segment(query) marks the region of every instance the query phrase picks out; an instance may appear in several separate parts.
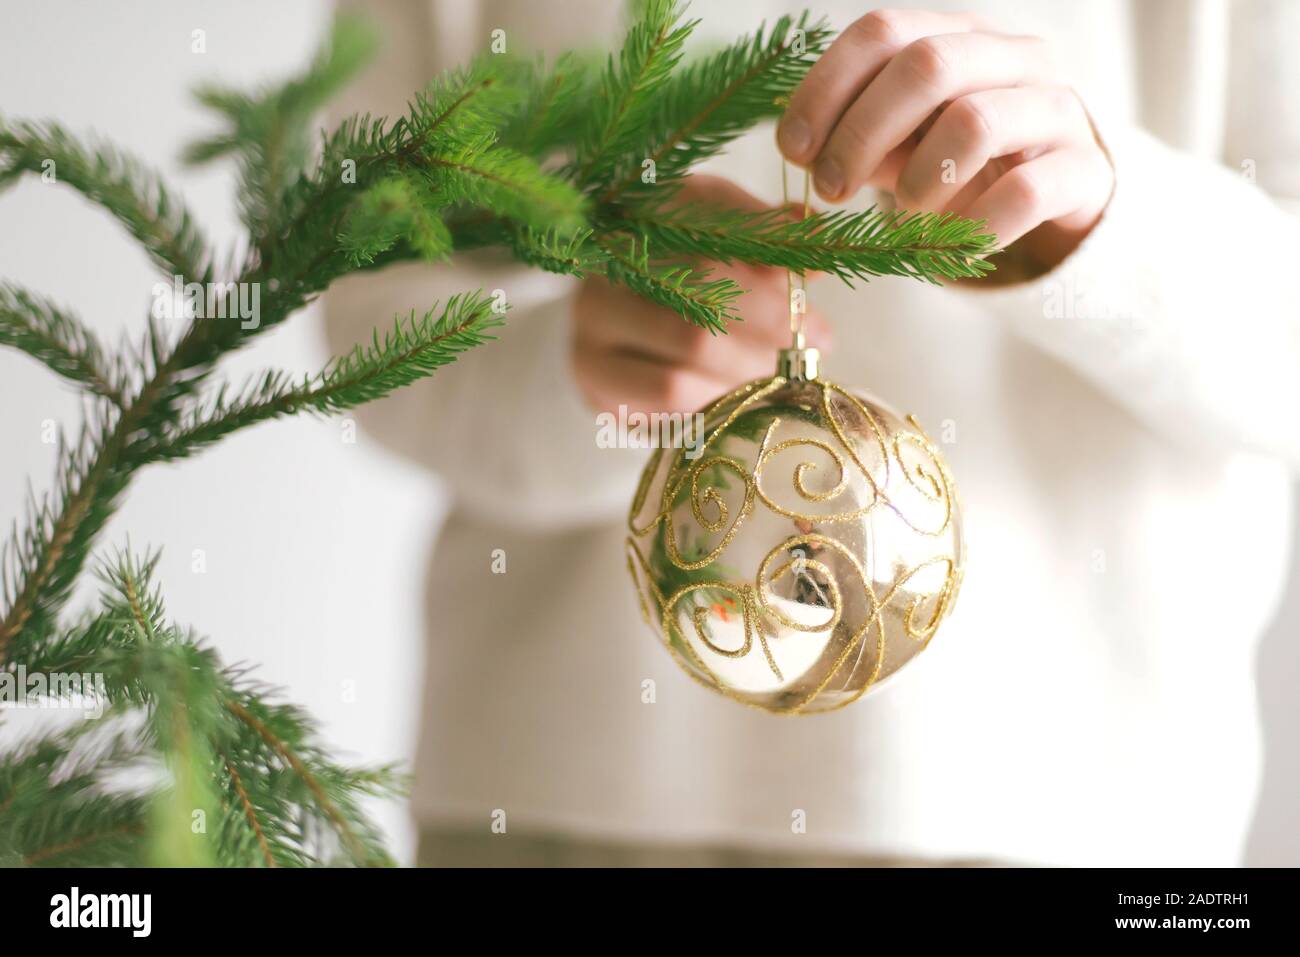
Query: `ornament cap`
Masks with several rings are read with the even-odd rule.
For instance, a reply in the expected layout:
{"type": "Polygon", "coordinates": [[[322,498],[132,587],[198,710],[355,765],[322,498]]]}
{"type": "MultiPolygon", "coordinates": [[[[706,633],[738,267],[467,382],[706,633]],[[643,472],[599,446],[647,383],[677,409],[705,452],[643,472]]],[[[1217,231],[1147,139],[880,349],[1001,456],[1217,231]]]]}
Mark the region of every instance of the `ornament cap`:
{"type": "Polygon", "coordinates": [[[792,381],[815,381],[819,375],[820,351],[814,348],[795,347],[778,351],[777,375],[792,381]]]}

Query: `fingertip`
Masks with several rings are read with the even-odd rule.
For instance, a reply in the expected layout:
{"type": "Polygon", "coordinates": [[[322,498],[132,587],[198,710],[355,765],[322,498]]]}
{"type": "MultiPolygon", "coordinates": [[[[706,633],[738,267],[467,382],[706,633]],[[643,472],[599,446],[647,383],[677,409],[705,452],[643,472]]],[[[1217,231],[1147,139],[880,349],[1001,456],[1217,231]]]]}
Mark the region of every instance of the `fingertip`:
{"type": "Polygon", "coordinates": [[[804,165],[810,157],[813,137],[810,125],[800,115],[787,113],[780,121],[777,132],[777,141],[779,149],[786,159],[797,165],[804,165]]]}
{"type": "Polygon", "coordinates": [[[843,171],[838,161],[833,156],[823,156],[816,164],[813,170],[813,184],[819,196],[829,202],[835,202],[841,199],[845,190],[845,180],[843,171]]]}

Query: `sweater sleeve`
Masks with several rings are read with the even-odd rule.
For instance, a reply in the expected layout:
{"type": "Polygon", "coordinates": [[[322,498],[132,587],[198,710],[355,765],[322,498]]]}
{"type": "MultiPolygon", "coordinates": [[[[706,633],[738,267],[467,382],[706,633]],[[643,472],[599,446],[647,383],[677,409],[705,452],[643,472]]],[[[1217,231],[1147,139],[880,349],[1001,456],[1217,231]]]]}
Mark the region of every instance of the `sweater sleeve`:
{"type": "Polygon", "coordinates": [[[1228,105],[1233,114],[1220,163],[1178,151],[1138,128],[1098,124],[1116,169],[1116,188],[1102,220],[1080,247],[1051,273],[1029,283],[967,294],[984,297],[988,308],[1020,336],[1076,371],[1153,428],[1181,443],[1213,453],[1229,449],[1254,450],[1300,466],[1300,287],[1290,274],[1300,260],[1300,112],[1279,93],[1296,87],[1300,72],[1279,48],[1286,30],[1257,20],[1242,28],[1257,31],[1252,54],[1277,61],[1280,73],[1255,64],[1250,71],[1234,70],[1228,105]],[[1269,42],[1278,45],[1277,57],[1267,56],[1269,42]]]}
{"type": "MultiPolygon", "coordinates": [[[[645,457],[644,451],[597,447],[597,418],[585,406],[569,367],[571,297],[577,285],[571,280],[526,269],[499,257],[478,252],[441,265],[407,264],[368,274],[354,274],[335,284],[323,298],[326,332],[332,352],[343,353],[412,308],[422,311],[456,293],[478,289],[503,293],[510,306],[496,340],[472,349],[425,379],[358,410],[356,417],[363,430],[399,454],[433,470],[446,482],[458,506],[526,527],[563,527],[606,521],[626,511],[645,457]]],[[[335,120],[355,112],[394,115],[441,68],[473,53],[495,23],[526,23],[526,9],[506,3],[413,4],[405,0],[381,0],[362,7],[384,32],[384,56],[344,94],[335,120]]],[[[575,43],[597,44],[599,33],[615,25],[617,10],[581,0],[592,11],[575,43]]]]}

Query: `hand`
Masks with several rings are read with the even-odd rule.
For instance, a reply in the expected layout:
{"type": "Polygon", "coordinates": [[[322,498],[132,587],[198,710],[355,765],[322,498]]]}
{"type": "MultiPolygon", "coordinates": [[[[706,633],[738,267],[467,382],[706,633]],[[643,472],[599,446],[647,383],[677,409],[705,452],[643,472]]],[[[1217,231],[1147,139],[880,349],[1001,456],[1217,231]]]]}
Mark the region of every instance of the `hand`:
{"type": "Polygon", "coordinates": [[[780,149],[791,162],[811,168],[817,192],[828,201],[846,200],[868,185],[893,193],[900,209],[952,213],[986,221],[1004,249],[1010,246],[1040,272],[1051,268],[1076,248],[1100,218],[1113,189],[1114,171],[1077,94],[1059,80],[1043,39],[995,32],[973,15],[881,10],[866,15],[847,28],[813,67],[793,95],[777,132],[780,149]]]}
{"type": "MultiPolygon", "coordinates": [[[[721,395],[750,380],[775,374],[776,350],[790,344],[788,296],[784,269],[738,264],[710,264],[715,278],[730,277],[747,290],[737,301],[737,312],[745,321],[731,324],[726,335],[715,335],[684,320],[681,316],[595,276],[583,281],[575,301],[572,361],[575,377],[589,405],[597,412],[616,412],[619,404],[640,412],[694,412],[721,395]]],[[[697,174],[685,184],[677,200],[750,210],[765,208],[756,198],[725,179],[697,174]]],[[[829,326],[823,317],[809,309],[805,328],[810,344],[824,348],[829,344],[829,326]]]]}

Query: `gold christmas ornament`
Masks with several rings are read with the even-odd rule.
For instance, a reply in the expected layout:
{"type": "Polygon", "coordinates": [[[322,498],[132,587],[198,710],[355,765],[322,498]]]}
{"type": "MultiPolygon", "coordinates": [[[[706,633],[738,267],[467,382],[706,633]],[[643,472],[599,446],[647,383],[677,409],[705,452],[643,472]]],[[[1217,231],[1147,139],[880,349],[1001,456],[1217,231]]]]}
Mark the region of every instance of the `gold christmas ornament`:
{"type": "Polygon", "coordinates": [[[896,672],[925,648],[954,604],[964,569],[964,545],[956,489],[941,452],[912,417],[903,418],[874,398],[820,378],[817,351],[803,347],[801,290],[792,290],[793,348],[780,352],[777,376],[748,384],[702,409],[703,431],[679,448],[656,448],[642,476],[629,516],[628,565],[647,620],[686,672],[710,688],[744,703],[779,713],[813,713],[844,707],[896,672]]]}
{"type": "Polygon", "coordinates": [[[940,452],[912,418],[903,419],[875,399],[819,379],[779,375],[747,385],[705,408],[703,440],[695,448],[657,449],[643,474],[629,517],[628,560],[644,614],[683,669],[706,685],[737,700],[775,712],[808,713],[843,707],[903,666],[925,648],[955,599],[963,571],[964,549],[955,487],[940,452]]]}

